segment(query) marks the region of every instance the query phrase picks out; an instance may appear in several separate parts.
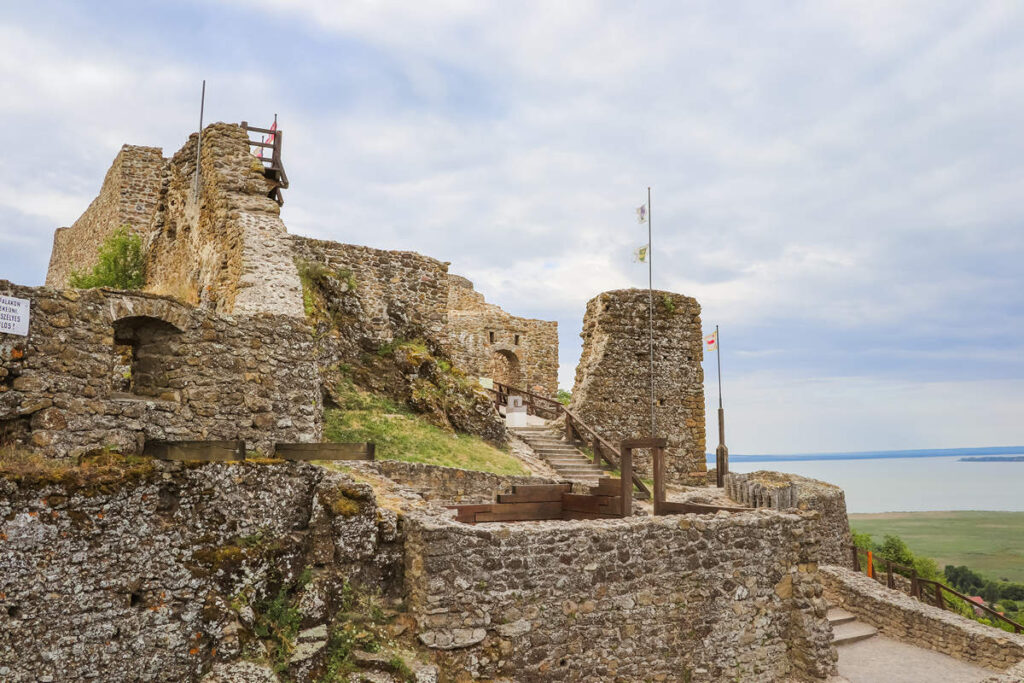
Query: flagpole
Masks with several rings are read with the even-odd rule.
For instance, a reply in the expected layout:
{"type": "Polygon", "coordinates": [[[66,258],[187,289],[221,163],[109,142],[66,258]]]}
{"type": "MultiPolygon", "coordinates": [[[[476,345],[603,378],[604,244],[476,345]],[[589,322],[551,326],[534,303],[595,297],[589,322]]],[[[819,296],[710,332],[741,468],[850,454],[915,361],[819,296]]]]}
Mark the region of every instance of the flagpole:
{"type": "Polygon", "coordinates": [[[653,349],[653,271],[652,226],[651,203],[651,188],[648,186],[647,219],[649,236],[647,253],[649,269],[649,357],[650,391],[651,437],[656,437],[655,402],[655,383],[653,349]]]}
{"type": "Polygon", "coordinates": [[[718,414],[719,432],[719,444],[716,450],[716,484],[719,488],[724,487],[724,477],[728,472],[728,449],[725,444],[724,410],[722,400],[722,384],[720,350],[720,338],[718,325],[716,325],[715,338],[715,342],[718,370],[719,400],[718,414]]]}

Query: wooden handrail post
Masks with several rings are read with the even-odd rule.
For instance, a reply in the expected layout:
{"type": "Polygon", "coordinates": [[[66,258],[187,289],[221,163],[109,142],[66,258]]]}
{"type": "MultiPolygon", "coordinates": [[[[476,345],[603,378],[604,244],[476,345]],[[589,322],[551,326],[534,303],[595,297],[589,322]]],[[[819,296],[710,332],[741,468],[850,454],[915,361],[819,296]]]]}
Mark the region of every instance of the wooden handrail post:
{"type": "Polygon", "coordinates": [[[942,587],[940,583],[934,581],[934,589],[936,601],[936,606],[941,609],[945,609],[945,603],[942,594],[942,587]]]}
{"type": "Polygon", "coordinates": [[[664,504],[666,496],[665,491],[665,464],[664,449],[657,447],[651,449],[653,461],[653,472],[654,482],[653,501],[654,515],[657,516],[663,514],[664,504]]]}
{"type": "Polygon", "coordinates": [[[620,469],[621,475],[620,479],[621,511],[623,517],[629,517],[632,513],[632,491],[633,487],[632,476],[632,452],[630,448],[626,447],[621,449],[620,458],[620,469]]]}
{"type": "Polygon", "coordinates": [[[871,550],[867,550],[867,575],[871,578],[875,578],[873,563],[873,554],[871,550]]]}
{"type": "Polygon", "coordinates": [[[895,583],[892,568],[892,564],[889,562],[887,562],[887,567],[886,571],[887,575],[887,587],[891,589],[895,587],[895,583]]]}
{"type": "Polygon", "coordinates": [[[595,436],[592,441],[592,448],[594,453],[593,460],[593,464],[599,467],[601,466],[600,443],[598,439],[595,434],[595,436]]]}
{"type": "Polygon", "coordinates": [[[853,571],[860,573],[861,569],[859,558],[859,548],[854,545],[851,546],[852,553],[852,557],[853,571]]]}

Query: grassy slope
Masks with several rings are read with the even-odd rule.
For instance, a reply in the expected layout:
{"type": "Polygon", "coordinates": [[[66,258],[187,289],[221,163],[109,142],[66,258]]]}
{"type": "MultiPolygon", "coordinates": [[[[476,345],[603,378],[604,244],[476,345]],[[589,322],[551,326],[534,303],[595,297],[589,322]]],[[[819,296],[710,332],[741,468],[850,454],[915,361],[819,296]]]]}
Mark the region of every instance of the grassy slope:
{"type": "Polygon", "coordinates": [[[349,385],[339,389],[342,406],[325,410],[325,440],[335,442],[352,442],[371,441],[376,443],[377,459],[417,462],[510,475],[522,475],[530,473],[516,458],[475,436],[448,433],[384,397],[368,393],[349,385]]]}
{"type": "Polygon", "coordinates": [[[877,543],[887,534],[896,535],[903,539],[913,552],[934,558],[941,569],[947,564],[964,565],[988,578],[1024,582],[1024,512],[953,511],[949,512],[935,512],[856,514],[850,515],[851,526],[860,532],[871,534],[877,543]]]}

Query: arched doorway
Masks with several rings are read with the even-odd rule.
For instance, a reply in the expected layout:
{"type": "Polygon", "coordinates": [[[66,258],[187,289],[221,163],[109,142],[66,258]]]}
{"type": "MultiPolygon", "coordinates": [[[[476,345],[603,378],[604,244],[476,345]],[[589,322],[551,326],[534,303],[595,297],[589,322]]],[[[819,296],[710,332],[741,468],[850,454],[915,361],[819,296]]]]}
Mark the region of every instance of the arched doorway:
{"type": "Polygon", "coordinates": [[[490,377],[497,383],[520,388],[524,387],[524,382],[519,359],[513,351],[501,349],[492,353],[489,369],[490,377]]]}

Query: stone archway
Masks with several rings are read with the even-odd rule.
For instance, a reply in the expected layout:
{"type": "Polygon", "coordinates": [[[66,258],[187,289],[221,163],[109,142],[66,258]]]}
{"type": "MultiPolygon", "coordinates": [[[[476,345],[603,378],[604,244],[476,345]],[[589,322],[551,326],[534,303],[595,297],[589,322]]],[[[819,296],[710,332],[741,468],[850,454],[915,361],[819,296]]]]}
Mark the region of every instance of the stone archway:
{"type": "Polygon", "coordinates": [[[492,354],[488,371],[494,382],[518,388],[524,388],[524,381],[519,358],[513,351],[505,349],[495,349],[492,354]]]}

